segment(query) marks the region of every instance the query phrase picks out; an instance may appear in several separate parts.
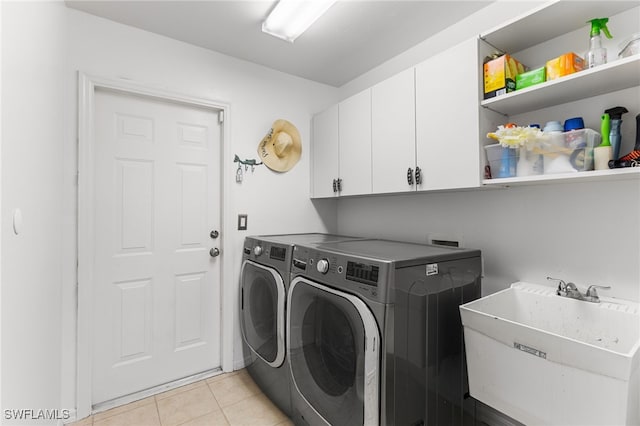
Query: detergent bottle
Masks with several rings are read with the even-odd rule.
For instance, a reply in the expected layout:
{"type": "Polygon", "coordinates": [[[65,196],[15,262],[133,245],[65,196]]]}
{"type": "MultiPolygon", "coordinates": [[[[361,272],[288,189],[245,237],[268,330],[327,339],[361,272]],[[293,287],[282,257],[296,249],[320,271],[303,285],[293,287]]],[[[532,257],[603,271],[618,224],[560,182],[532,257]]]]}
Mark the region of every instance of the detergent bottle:
{"type": "Polygon", "coordinates": [[[607,49],[602,47],[602,42],[600,33],[602,30],[607,38],[611,39],[612,37],[607,27],[608,18],[597,18],[587,21],[591,23],[590,40],[590,48],[587,54],[587,60],[588,68],[592,68],[607,63],[607,49]]]}
{"type": "Polygon", "coordinates": [[[601,131],[602,143],[594,148],[594,156],[595,170],[605,170],[609,169],[608,162],[613,159],[613,152],[610,140],[610,115],[606,113],[601,116],[601,131]]]}

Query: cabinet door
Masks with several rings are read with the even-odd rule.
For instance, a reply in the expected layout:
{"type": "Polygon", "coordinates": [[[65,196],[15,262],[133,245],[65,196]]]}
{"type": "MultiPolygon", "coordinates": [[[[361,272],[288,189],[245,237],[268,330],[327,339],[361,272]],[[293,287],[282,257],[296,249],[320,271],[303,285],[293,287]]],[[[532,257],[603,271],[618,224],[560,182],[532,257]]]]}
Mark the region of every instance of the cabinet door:
{"type": "Polygon", "coordinates": [[[339,177],[338,151],[339,138],[338,125],[338,104],[318,114],[313,117],[312,174],[311,190],[313,198],[324,198],[337,196],[337,192],[333,192],[333,181],[339,177]]]}
{"type": "Polygon", "coordinates": [[[341,183],[341,195],[371,194],[371,90],[368,89],[343,101],[339,105],[339,167],[341,183]]]}
{"type": "Polygon", "coordinates": [[[414,190],[416,186],[408,184],[407,173],[409,168],[415,170],[416,140],[415,135],[415,90],[414,69],[410,68],[374,86],[372,90],[372,187],[373,193],[404,192],[414,190]]]}
{"type": "Polygon", "coordinates": [[[417,166],[422,169],[423,178],[418,190],[430,190],[475,187],[480,186],[479,125],[479,105],[478,40],[474,38],[447,50],[427,60],[416,67],[416,138],[417,166]]]}

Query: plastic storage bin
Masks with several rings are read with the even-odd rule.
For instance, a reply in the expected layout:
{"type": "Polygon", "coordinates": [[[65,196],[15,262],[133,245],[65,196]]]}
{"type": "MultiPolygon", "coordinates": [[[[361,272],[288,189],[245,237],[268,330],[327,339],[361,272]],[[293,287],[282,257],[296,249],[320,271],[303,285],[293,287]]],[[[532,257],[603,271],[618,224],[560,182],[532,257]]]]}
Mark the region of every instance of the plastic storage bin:
{"type": "Polygon", "coordinates": [[[600,144],[600,134],[592,129],[580,129],[563,132],[561,138],[553,137],[539,142],[534,150],[543,155],[544,161],[544,174],[566,173],[571,172],[593,170],[594,166],[593,153],[594,147],[600,144]]]}
{"type": "Polygon", "coordinates": [[[579,129],[565,132],[550,132],[543,138],[527,148],[513,148],[503,147],[500,143],[484,146],[491,179],[542,174],[548,174],[567,173],[594,170],[594,148],[600,144],[601,134],[591,129],[579,129]],[[518,170],[519,164],[522,170],[518,170]],[[541,155],[542,161],[538,160],[541,155]],[[524,154],[525,158],[520,157],[524,154]],[[526,168],[522,169],[523,164],[526,168]]]}
{"type": "Polygon", "coordinates": [[[618,57],[623,58],[635,55],[640,53],[640,33],[634,33],[631,37],[627,38],[624,42],[619,45],[620,49],[618,57]]]}
{"type": "Polygon", "coordinates": [[[494,144],[485,146],[485,149],[487,157],[487,165],[489,165],[491,173],[491,178],[504,178],[516,176],[517,166],[517,149],[505,147],[498,143],[499,144],[494,144]]]}

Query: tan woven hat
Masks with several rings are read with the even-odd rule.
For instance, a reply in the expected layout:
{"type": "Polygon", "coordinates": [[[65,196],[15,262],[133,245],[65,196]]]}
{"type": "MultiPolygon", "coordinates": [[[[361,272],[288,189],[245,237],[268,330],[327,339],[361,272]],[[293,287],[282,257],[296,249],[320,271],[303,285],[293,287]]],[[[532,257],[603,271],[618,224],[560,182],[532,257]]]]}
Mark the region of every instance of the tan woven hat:
{"type": "Polygon", "coordinates": [[[300,134],[295,126],[287,120],[279,119],[274,122],[268,134],[261,141],[258,148],[258,153],[263,163],[272,170],[279,172],[285,172],[291,169],[300,159],[302,150],[300,134]]]}

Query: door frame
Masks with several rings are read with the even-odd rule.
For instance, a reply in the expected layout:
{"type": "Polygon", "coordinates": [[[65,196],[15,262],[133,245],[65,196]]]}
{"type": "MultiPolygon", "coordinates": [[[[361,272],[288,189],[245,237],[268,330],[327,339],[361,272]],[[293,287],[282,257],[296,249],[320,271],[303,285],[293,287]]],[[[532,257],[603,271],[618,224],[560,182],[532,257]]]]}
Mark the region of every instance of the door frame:
{"type": "MultiPolygon", "coordinates": [[[[93,188],[95,175],[93,171],[95,90],[103,89],[181,104],[206,108],[223,113],[220,170],[221,183],[220,206],[222,243],[221,248],[222,253],[232,253],[233,245],[230,236],[234,234],[231,219],[232,210],[230,192],[230,180],[225,177],[235,175],[232,163],[223,160],[230,157],[230,105],[223,102],[175,93],[156,88],[143,86],[126,81],[103,78],[78,72],[78,192],[77,235],[77,299],[76,418],[84,418],[92,413],[92,351],[93,321],[92,312],[93,290],[93,254],[94,241],[93,228],[94,222],[92,214],[95,196],[93,188]]],[[[222,256],[221,258],[220,273],[220,346],[222,371],[233,371],[233,295],[231,290],[225,291],[225,278],[232,276],[233,264],[233,256],[222,256]]]]}

